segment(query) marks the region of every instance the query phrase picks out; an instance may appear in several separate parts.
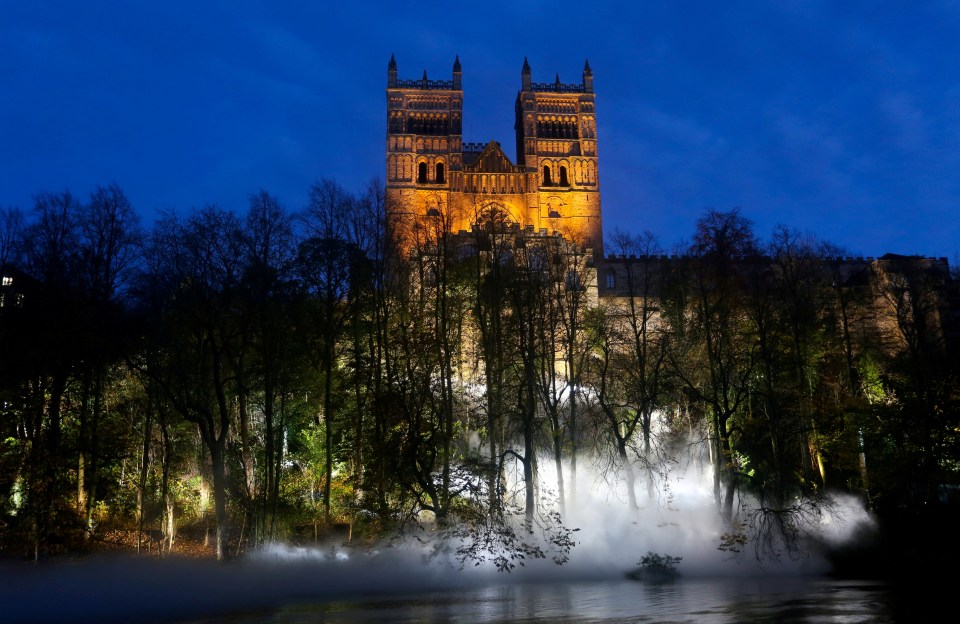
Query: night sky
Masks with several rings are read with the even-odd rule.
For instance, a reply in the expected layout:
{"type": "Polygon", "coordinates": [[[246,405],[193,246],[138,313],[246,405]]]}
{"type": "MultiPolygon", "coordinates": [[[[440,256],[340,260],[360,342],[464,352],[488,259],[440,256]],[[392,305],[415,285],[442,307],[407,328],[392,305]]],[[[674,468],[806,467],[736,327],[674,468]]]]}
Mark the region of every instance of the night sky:
{"type": "Polygon", "coordinates": [[[449,79],[455,54],[463,62],[464,141],[499,141],[514,158],[514,105],[524,56],[529,59],[535,82],[579,82],[585,58],[594,69],[605,232],[652,230],[667,248],[689,236],[704,210],[739,208],[765,240],[778,222],[844,246],[851,255],[877,256],[889,252],[947,257],[955,264],[960,242],[960,2],[883,2],[779,0],[775,2],[485,2],[439,3],[180,1],[134,2],[0,1],[0,205],[30,209],[36,192],[69,190],[84,198],[96,185],[120,184],[148,224],[164,210],[183,211],[213,203],[243,213],[250,194],[265,188],[292,210],[303,208],[311,182],[325,175],[358,192],[372,176],[384,177],[386,67],[393,52],[402,78],[449,79]]]}

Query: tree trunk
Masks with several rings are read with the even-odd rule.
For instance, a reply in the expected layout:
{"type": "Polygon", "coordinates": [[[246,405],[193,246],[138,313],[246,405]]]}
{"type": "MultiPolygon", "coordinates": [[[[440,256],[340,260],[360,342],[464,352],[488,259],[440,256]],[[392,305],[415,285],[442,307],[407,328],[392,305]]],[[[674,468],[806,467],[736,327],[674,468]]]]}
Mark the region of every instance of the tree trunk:
{"type": "Polygon", "coordinates": [[[103,415],[105,398],[104,393],[104,382],[105,372],[101,369],[97,374],[95,385],[94,404],[90,426],[89,449],[89,460],[87,464],[87,499],[86,512],[84,519],[89,537],[92,527],[92,514],[97,498],[97,493],[99,481],[99,425],[103,415]]]}
{"type": "Polygon", "coordinates": [[[252,437],[250,431],[250,422],[248,406],[248,399],[246,391],[242,390],[238,393],[238,407],[239,433],[244,474],[245,479],[244,483],[246,490],[246,494],[251,502],[255,497],[256,485],[252,444],[252,437]]]}
{"type": "MultiPolygon", "coordinates": [[[[330,500],[332,492],[333,452],[333,414],[332,383],[333,350],[332,345],[328,344],[324,346],[324,364],[326,372],[324,382],[324,400],[325,450],[324,517],[325,525],[329,527],[331,520],[331,509],[330,500]]],[[[332,337],[327,340],[332,342],[332,337]]]]}
{"type": "Polygon", "coordinates": [[[532,324],[528,324],[527,328],[521,327],[521,331],[527,333],[527,344],[524,348],[526,352],[523,356],[524,364],[525,405],[523,405],[523,427],[524,459],[523,463],[525,486],[525,517],[528,522],[532,521],[536,511],[535,454],[534,440],[536,407],[535,396],[534,339],[532,324]]]}
{"type": "Polygon", "coordinates": [[[152,410],[147,409],[145,415],[142,445],[141,450],[142,453],[137,496],[138,528],[137,553],[140,554],[140,548],[141,538],[144,528],[144,511],[146,495],[147,480],[149,471],[150,459],[150,451],[152,432],[152,410]]]}
{"type": "Polygon", "coordinates": [[[259,496],[262,502],[259,535],[262,544],[268,533],[272,534],[272,503],[274,494],[274,462],[275,454],[274,407],[275,399],[273,385],[271,376],[268,371],[264,384],[264,406],[263,410],[264,426],[264,477],[263,490],[259,496]]]}
{"type": "Polygon", "coordinates": [[[88,505],[86,475],[89,432],[89,410],[90,384],[88,375],[84,375],[82,383],[82,391],[79,415],[79,425],[77,438],[78,450],[77,473],[77,513],[79,517],[86,518],[88,505]]]}
{"type": "Polygon", "coordinates": [[[51,379],[47,412],[48,416],[48,424],[41,453],[43,460],[34,466],[43,466],[40,483],[34,483],[38,495],[35,500],[37,504],[34,508],[34,557],[37,562],[47,555],[50,526],[50,519],[53,515],[55,495],[59,489],[61,478],[59,471],[60,450],[62,434],[61,425],[61,416],[62,402],[66,387],[66,373],[57,373],[51,379]]]}
{"type": "MultiPolygon", "coordinates": [[[[579,374],[576,368],[576,360],[574,351],[576,342],[576,334],[578,330],[576,320],[576,306],[571,311],[571,317],[570,338],[567,345],[568,355],[568,366],[570,403],[568,425],[571,443],[570,452],[570,501],[572,505],[576,505],[577,473],[577,434],[577,420],[578,412],[577,395],[579,380],[579,374]]],[[[561,482],[560,487],[562,493],[563,489],[561,482]]]]}
{"type": "Polygon", "coordinates": [[[159,411],[161,431],[163,444],[161,492],[165,509],[163,526],[167,554],[172,553],[175,537],[174,496],[169,484],[169,478],[171,466],[173,459],[173,442],[169,432],[169,426],[163,413],[159,411]]]}
{"type": "Polygon", "coordinates": [[[623,468],[625,473],[628,501],[628,508],[632,511],[638,511],[639,509],[635,489],[635,475],[632,463],[629,458],[626,447],[626,440],[622,438],[618,440],[618,453],[623,464],[623,468]]]}
{"type": "MultiPolygon", "coordinates": [[[[653,455],[651,439],[652,435],[651,429],[652,425],[652,415],[645,407],[642,417],[643,455],[644,467],[646,474],[647,496],[650,501],[654,501],[656,487],[654,475],[653,462],[653,455]]],[[[632,479],[632,475],[628,475],[632,479]]]]}
{"type": "Polygon", "coordinates": [[[225,560],[229,555],[227,546],[229,530],[226,503],[226,482],[224,448],[223,440],[219,440],[210,447],[213,478],[213,489],[216,523],[216,541],[215,546],[217,560],[225,560]]]}
{"type": "Polygon", "coordinates": [[[720,436],[720,446],[719,461],[721,462],[723,471],[726,477],[726,486],[723,499],[722,512],[722,517],[724,521],[728,523],[732,520],[733,514],[733,505],[736,492],[737,478],[736,468],[733,459],[733,451],[729,433],[727,429],[727,425],[729,417],[719,419],[718,425],[720,436]]]}
{"type": "Polygon", "coordinates": [[[557,479],[557,483],[559,502],[559,507],[562,518],[566,516],[566,504],[564,492],[564,479],[562,463],[562,438],[559,434],[563,430],[557,425],[557,432],[553,435],[554,457],[557,479]]]}

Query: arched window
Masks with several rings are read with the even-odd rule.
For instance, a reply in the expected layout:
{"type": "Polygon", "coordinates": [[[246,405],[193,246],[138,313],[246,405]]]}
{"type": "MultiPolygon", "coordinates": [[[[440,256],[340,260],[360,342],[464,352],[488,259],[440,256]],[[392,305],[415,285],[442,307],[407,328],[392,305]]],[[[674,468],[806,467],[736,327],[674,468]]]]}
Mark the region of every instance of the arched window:
{"type": "Polygon", "coordinates": [[[483,207],[478,215],[477,224],[482,226],[487,231],[503,231],[515,222],[503,205],[496,203],[490,203],[483,207]]]}
{"type": "Polygon", "coordinates": [[[567,170],[565,166],[559,166],[559,186],[569,186],[568,178],[567,174],[567,170]]]}
{"type": "Polygon", "coordinates": [[[418,171],[417,182],[422,184],[427,182],[427,164],[424,162],[420,162],[418,165],[418,171]]]}
{"type": "Polygon", "coordinates": [[[445,183],[444,170],[444,163],[436,163],[436,173],[435,182],[439,184],[445,183]]]}
{"type": "Polygon", "coordinates": [[[548,186],[552,185],[551,173],[549,165],[543,165],[543,185],[548,186]]]}

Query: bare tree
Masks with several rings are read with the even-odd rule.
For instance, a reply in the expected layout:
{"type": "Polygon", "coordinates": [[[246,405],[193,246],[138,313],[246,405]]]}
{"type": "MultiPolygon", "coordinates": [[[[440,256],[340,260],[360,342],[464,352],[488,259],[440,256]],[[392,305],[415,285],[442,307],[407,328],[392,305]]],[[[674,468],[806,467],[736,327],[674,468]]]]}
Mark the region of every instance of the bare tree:
{"type": "MultiPolygon", "coordinates": [[[[262,190],[251,196],[245,223],[244,248],[245,271],[243,280],[252,349],[259,405],[263,420],[262,444],[263,461],[253,460],[257,445],[255,433],[251,432],[245,404],[240,405],[241,445],[248,492],[259,499],[259,519],[254,523],[259,541],[273,537],[279,494],[283,449],[282,439],[283,409],[282,397],[297,364],[297,344],[292,309],[296,302],[297,295],[293,272],[295,243],[292,217],[274,196],[262,190]],[[256,484],[255,464],[261,465],[261,484],[256,484]]],[[[248,386],[241,398],[254,390],[248,386]]]]}
{"type": "Polygon", "coordinates": [[[233,214],[212,206],[194,212],[185,222],[171,216],[159,222],[154,232],[150,254],[159,260],[152,267],[152,287],[166,294],[155,336],[158,361],[146,369],[161,387],[166,399],[183,418],[195,424],[210,456],[216,523],[216,555],[219,560],[228,557],[229,519],[227,513],[227,462],[226,451],[234,413],[230,399],[237,394],[237,378],[229,363],[237,361],[236,353],[242,336],[236,319],[238,288],[242,274],[242,249],[239,222],[233,214]]]}
{"type": "Polygon", "coordinates": [[[5,266],[16,261],[19,250],[21,233],[24,226],[24,216],[22,212],[19,208],[11,207],[9,208],[0,208],[0,267],[5,266]]]}
{"type": "Polygon", "coordinates": [[[339,342],[350,318],[347,304],[354,267],[360,256],[360,251],[350,239],[350,229],[357,204],[355,198],[331,179],[320,179],[311,187],[309,204],[301,219],[306,237],[299,245],[298,260],[300,276],[316,300],[317,328],[317,362],[323,378],[322,399],[322,417],[324,425],[325,451],[324,516],[326,525],[330,523],[335,437],[339,437],[337,405],[333,395],[340,390],[335,384],[339,342]]]}
{"type": "Polygon", "coordinates": [[[137,266],[143,240],[138,216],[120,187],[113,185],[95,188],[83,209],[78,224],[80,232],[79,249],[86,315],[84,319],[91,337],[96,336],[85,349],[86,365],[80,375],[82,387],[80,419],[78,435],[77,506],[88,530],[92,527],[91,510],[97,496],[99,433],[100,423],[104,415],[107,374],[110,363],[120,360],[126,350],[123,341],[128,338],[122,330],[126,313],[123,297],[137,266]]]}
{"type": "Polygon", "coordinates": [[[592,323],[596,357],[593,362],[598,404],[608,424],[608,431],[614,443],[618,460],[625,472],[629,504],[632,509],[637,509],[633,463],[634,459],[628,451],[639,442],[640,446],[635,455],[646,475],[648,497],[654,497],[655,479],[660,463],[655,456],[653,423],[654,413],[666,403],[664,393],[667,375],[665,320],[660,309],[661,285],[663,278],[659,246],[650,232],[635,237],[618,231],[613,237],[614,250],[619,260],[607,270],[612,272],[608,280],[616,293],[612,303],[603,306],[594,313],[592,323]]]}
{"type": "Polygon", "coordinates": [[[22,370],[27,372],[32,416],[24,427],[31,444],[29,464],[32,468],[28,498],[34,515],[34,551],[37,558],[44,556],[54,503],[64,485],[62,465],[62,408],[69,378],[75,369],[80,349],[78,318],[73,312],[80,308],[76,280],[80,267],[78,250],[81,204],[67,191],[60,193],[41,193],[36,196],[33,221],[25,233],[25,260],[28,271],[39,281],[40,287],[31,307],[33,328],[26,328],[33,344],[27,360],[23,362],[22,370]]]}
{"type": "Polygon", "coordinates": [[[756,347],[743,303],[744,277],[742,270],[746,262],[757,257],[757,246],[749,221],[739,215],[737,210],[724,213],[711,210],[698,221],[695,239],[689,251],[692,265],[690,291],[693,318],[692,335],[697,360],[680,359],[676,351],[672,352],[672,368],[692,395],[708,409],[711,417],[711,448],[714,471],[714,493],[723,518],[729,522],[733,516],[733,506],[741,476],[733,438],[737,430],[735,418],[746,405],[750,394],[751,380],[756,364],[756,347]]]}

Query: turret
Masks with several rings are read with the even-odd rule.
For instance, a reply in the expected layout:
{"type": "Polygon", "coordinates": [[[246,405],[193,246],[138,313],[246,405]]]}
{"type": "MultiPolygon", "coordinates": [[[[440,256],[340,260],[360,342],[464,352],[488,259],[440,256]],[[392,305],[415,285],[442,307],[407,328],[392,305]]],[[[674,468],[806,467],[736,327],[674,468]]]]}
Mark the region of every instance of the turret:
{"type": "Polygon", "coordinates": [[[527,91],[531,90],[531,70],[530,66],[526,57],[525,56],[522,71],[522,90],[527,91]]]}
{"type": "Polygon", "coordinates": [[[462,89],[462,69],[461,64],[459,60],[459,56],[457,54],[453,67],[453,87],[456,91],[462,89]]]}
{"type": "Polygon", "coordinates": [[[589,64],[588,60],[585,60],[585,64],[583,72],[583,87],[586,92],[593,92],[593,77],[592,70],[589,64]]]}
{"type": "Polygon", "coordinates": [[[388,66],[388,88],[395,88],[397,83],[397,66],[393,53],[391,56],[388,66]]]}

